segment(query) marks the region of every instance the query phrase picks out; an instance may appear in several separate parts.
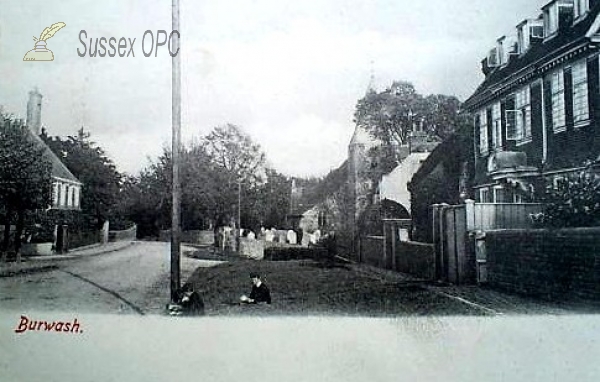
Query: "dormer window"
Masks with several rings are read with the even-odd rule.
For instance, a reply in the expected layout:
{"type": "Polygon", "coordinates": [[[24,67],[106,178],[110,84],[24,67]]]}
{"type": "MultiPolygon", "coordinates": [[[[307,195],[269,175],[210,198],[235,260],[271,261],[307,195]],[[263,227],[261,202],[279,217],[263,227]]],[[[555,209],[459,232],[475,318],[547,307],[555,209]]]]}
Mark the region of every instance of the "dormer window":
{"type": "Polygon", "coordinates": [[[585,16],[589,10],[589,0],[575,0],[574,3],[574,20],[577,21],[585,16]]]}
{"type": "Polygon", "coordinates": [[[537,41],[541,41],[544,37],[544,29],[543,20],[539,19],[528,19],[520,23],[517,27],[517,35],[518,53],[523,54],[528,51],[531,46],[537,41]]]}
{"type": "Polygon", "coordinates": [[[565,24],[569,24],[572,20],[573,14],[574,0],[555,0],[542,8],[543,12],[544,30],[544,38],[550,38],[557,34],[560,28],[562,28],[565,24]]]}
{"type": "Polygon", "coordinates": [[[507,37],[503,36],[497,40],[497,48],[498,65],[502,65],[506,64],[506,60],[504,42],[506,38],[507,37]]]}
{"type": "Polygon", "coordinates": [[[548,8],[544,9],[544,24],[545,38],[554,35],[558,30],[558,7],[556,2],[551,5],[548,8]]]}

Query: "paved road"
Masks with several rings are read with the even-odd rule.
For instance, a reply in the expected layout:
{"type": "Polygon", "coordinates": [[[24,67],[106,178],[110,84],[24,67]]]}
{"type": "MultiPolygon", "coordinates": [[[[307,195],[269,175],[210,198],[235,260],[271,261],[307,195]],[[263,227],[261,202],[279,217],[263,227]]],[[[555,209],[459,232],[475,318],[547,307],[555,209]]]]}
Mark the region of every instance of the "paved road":
{"type": "MultiPolygon", "coordinates": [[[[161,313],[169,298],[170,247],[168,243],[152,242],[135,242],[133,245],[118,251],[100,255],[53,262],[47,264],[57,267],[53,270],[0,278],[0,311],[13,311],[24,314],[30,311],[73,311],[85,313],[131,313],[136,314],[161,313]]],[[[219,262],[193,259],[182,256],[181,266],[182,272],[182,281],[186,280],[197,267],[214,265],[219,262]]],[[[193,250],[184,246],[182,251],[193,250]]]]}

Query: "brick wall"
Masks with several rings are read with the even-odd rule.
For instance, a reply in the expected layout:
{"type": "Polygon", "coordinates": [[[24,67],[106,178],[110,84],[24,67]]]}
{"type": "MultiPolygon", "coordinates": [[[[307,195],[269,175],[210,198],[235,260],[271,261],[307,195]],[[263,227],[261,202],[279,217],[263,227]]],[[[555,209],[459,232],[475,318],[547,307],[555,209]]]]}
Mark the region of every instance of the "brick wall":
{"type": "Polygon", "coordinates": [[[600,228],[577,228],[575,229],[549,230],[514,230],[492,231],[486,233],[486,244],[488,281],[491,286],[515,292],[551,299],[589,299],[600,300],[600,228]]]}
{"type": "Polygon", "coordinates": [[[396,248],[396,270],[398,271],[429,280],[433,280],[435,276],[435,265],[434,248],[433,244],[420,243],[414,242],[407,242],[397,241],[396,248]]]}

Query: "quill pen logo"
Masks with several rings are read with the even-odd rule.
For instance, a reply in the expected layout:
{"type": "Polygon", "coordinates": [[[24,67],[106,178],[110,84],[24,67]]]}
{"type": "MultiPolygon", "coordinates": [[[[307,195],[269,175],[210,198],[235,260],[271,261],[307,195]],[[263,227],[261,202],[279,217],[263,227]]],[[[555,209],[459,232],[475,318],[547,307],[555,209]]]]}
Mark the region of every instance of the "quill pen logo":
{"type": "Polygon", "coordinates": [[[48,27],[44,29],[39,38],[34,36],[33,38],[35,42],[34,49],[27,52],[22,61],[53,61],[54,57],[53,52],[46,47],[47,43],[45,42],[52,37],[55,33],[67,25],[63,22],[57,22],[48,27]]]}

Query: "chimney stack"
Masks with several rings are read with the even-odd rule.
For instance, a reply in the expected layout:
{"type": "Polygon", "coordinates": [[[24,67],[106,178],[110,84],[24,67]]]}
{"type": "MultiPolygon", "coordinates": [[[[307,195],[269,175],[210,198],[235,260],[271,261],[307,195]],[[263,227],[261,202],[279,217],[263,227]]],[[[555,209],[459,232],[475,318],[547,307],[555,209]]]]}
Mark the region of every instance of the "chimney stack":
{"type": "Polygon", "coordinates": [[[30,130],[36,135],[40,135],[41,131],[41,116],[42,96],[39,92],[37,88],[33,89],[35,90],[29,92],[29,99],[27,105],[27,125],[30,130]]]}

